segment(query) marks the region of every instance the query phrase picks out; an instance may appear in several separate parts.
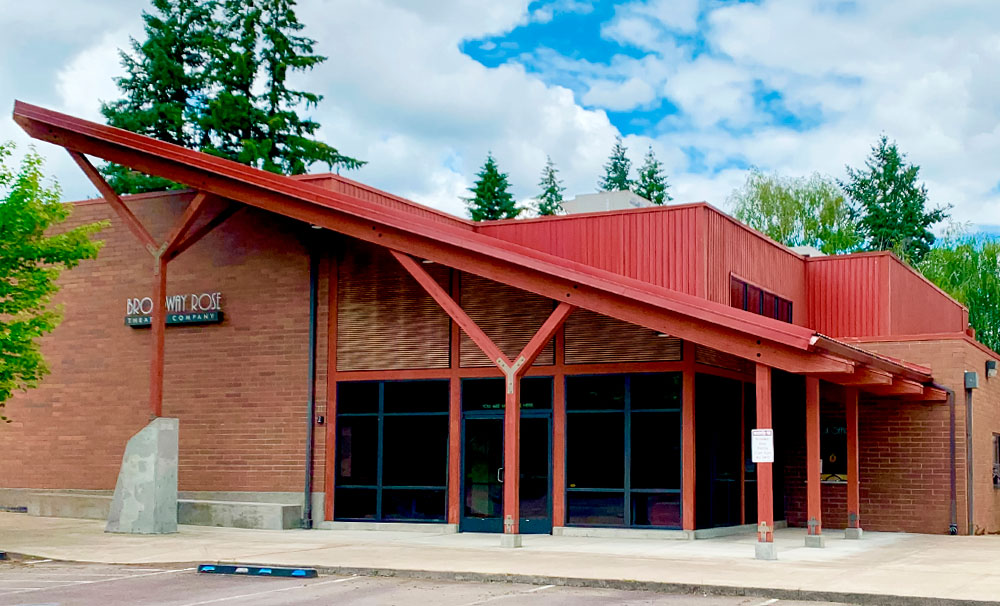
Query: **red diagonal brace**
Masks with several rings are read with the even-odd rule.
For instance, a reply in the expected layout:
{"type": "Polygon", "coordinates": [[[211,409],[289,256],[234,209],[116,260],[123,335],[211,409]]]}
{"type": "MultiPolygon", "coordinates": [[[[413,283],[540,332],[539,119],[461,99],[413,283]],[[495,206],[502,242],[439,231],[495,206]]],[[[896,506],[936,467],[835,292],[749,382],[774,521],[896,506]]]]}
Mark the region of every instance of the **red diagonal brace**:
{"type": "Polygon", "coordinates": [[[155,240],[138,219],[124,203],[100,174],[83,154],[70,150],[69,153],[74,160],[108,203],[151,254],[156,255],[159,248],[155,240]]]}
{"type": "Polygon", "coordinates": [[[504,442],[504,484],[503,527],[506,534],[517,534],[519,530],[519,507],[520,401],[520,381],[542,350],[568,318],[574,307],[564,302],[559,304],[512,363],[439,283],[411,256],[390,249],[392,254],[410,274],[496,365],[505,375],[504,442]]]}

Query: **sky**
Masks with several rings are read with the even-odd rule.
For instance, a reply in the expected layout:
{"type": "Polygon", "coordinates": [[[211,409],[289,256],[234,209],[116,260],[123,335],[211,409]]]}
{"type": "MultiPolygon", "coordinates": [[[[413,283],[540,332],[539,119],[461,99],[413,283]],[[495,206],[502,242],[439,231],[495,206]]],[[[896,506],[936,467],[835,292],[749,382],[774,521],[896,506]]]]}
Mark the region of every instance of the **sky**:
{"type": "MultiPolygon", "coordinates": [[[[674,202],[707,201],[726,210],[729,194],[743,183],[751,167],[792,177],[820,173],[843,179],[846,166],[861,167],[873,144],[883,132],[919,167],[933,206],[952,205],[952,219],[989,229],[1000,224],[1000,6],[996,0],[655,0],[593,3],[579,0],[299,0],[296,13],[328,61],[296,79],[297,86],[325,95],[319,107],[307,113],[323,124],[319,138],[370,164],[344,175],[457,215],[488,152],[494,155],[520,201],[534,197],[547,155],[553,159],[570,196],[594,192],[616,135],[622,135],[635,167],[650,146],[664,165],[674,202]]],[[[30,141],[8,116],[15,98],[99,122],[100,101],[118,98],[113,78],[122,74],[118,50],[142,35],[141,0],[34,1],[0,0],[0,140],[13,140],[23,149],[30,141]]],[[[95,191],[61,149],[38,141],[36,146],[69,200],[95,196],[95,191]]]]}

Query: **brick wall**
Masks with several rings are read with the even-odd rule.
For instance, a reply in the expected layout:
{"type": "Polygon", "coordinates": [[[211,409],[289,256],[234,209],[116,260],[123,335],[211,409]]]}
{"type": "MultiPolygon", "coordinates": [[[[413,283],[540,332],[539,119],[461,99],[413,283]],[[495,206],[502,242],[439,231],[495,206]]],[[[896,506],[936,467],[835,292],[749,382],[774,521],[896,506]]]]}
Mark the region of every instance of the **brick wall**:
{"type": "MultiPolygon", "coordinates": [[[[189,490],[299,491],[303,485],[307,390],[309,262],[304,238],[318,235],[289,220],[246,208],[168,265],[168,294],[222,291],[225,322],[201,327],[175,326],[167,327],[164,415],[181,418],[179,488],[189,490]]],[[[75,206],[72,225],[111,217],[112,225],[98,236],[106,242],[99,258],[63,275],[58,301],[65,306],[65,321],[42,345],[52,372],[38,389],[14,396],[5,413],[15,421],[0,428],[0,451],[5,453],[0,475],[0,487],[113,489],[126,441],[148,421],[149,330],[124,326],[125,298],[149,296],[152,259],[104,203],[83,203],[75,206]]],[[[185,206],[187,195],[138,198],[129,204],[158,240],[163,238],[185,206]]],[[[318,410],[324,412],[326,280],[321,281],[318,410]]],[[[322,478],[323,456],[316,456],[316,478],[322,478]]],[[[317,453],[323,453],[323,431],[317,431],[317,453]]]]}

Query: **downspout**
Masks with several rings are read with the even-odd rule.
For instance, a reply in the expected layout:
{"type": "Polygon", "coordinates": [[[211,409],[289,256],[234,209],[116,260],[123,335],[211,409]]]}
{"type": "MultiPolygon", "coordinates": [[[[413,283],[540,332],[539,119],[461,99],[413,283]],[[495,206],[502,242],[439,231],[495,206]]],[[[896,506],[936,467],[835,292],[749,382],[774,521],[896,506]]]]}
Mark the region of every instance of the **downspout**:
{"type": "Polygon", "coordinates": [[[303,516],[301,526],[306,529],[312,528],[312,487],[315,413],[316,405],[316,358],[317,336],[317,315],[319,268],[319,257],[314,246],[310,246],[309,305],[308,385],[306,449],[305,458],[305,474],[303,516]]]}
{"type": "Polygon", "coordinates": [[[974,518],[974,475],[972,433],[973,433],[973,408],[972,404],[973,396],[973,389],[969,387],[967,382],[965,391],[966,397],[966,452],[967,488],[967,507],[968,533],[971,537],[975,533],[974,518]]]}
{"type": "Polygon", "coordinates": [[[956,420],[955,397],[954,391],[947,387],[934,383],[932,387],[946,391],[949,410],[949,424],[950,478],[950,516],[949,535],[958,535],[957,512],[957,474],[956,451],[956,420]]]}

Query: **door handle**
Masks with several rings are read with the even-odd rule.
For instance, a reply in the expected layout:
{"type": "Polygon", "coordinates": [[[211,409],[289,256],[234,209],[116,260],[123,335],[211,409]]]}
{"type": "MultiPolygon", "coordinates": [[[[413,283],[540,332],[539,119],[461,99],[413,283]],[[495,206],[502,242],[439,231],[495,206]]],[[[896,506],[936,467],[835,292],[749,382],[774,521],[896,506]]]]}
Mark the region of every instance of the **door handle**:
{"type": "Polygon", "coordinates": [[[497,479],[498,483],[503,484],[504,480],[503,479],[503,473],[504,467],[499,467],[497,473],[497,479]]]}

